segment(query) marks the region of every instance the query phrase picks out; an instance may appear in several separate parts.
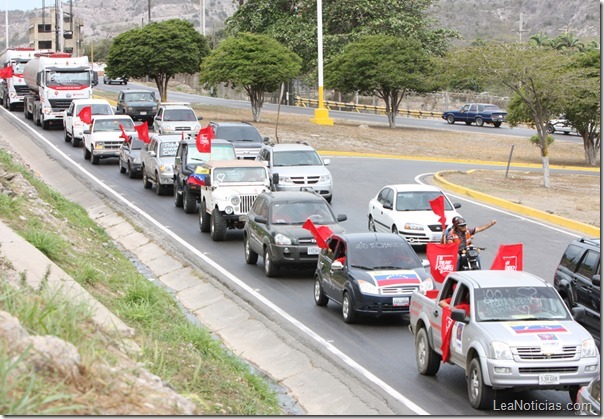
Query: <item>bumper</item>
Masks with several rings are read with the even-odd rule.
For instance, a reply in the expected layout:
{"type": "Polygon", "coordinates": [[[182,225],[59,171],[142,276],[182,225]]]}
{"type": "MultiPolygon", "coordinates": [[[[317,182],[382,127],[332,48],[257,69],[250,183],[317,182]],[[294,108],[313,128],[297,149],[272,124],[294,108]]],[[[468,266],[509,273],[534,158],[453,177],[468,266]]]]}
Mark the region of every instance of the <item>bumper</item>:
{"type": "Polygon", "coordinates": [[[592,358],[583,358],[576,360],[542,363],[544,362],[527,362],[519,363],[513,360],[504,360],[486,359],[487,369],[490,385],[498,389],[508,388],[523,389],[566,389],[570,386],[587,385],[595,377],[599,375],[599,357],[592,358]],[[556,384],[539,385],[539,377],[541,372],[546,372],[549,374],[557,374],[560,381],[556,384]],[[500,370],[506,368],[510,371],[507,373],[496,372],[496,368],[500,370]]]}
{"type": "Polygon", "coordinates": [[[255,160],[255,159],[258,154],[260,150],[260,148],[248,149],[237,149],[236,147],[235,151],[237,159],[255,160]]]}
{"type": "Polygon", "coordinates": [[[102,158],[109,157],[119,157],[119,151],[115,150],[111,150],[93,149],[91,153],[93,156],[104,157],[102,158]]]}
{"type": "Polygon", "coordinates": [[[415,246],[424,245],[428,243],[440,243],[442,236],[443,232],[434,232],[429,230],[421,231],[407,232],[409,231],[400,231],[399,229],[399,233],[410,245],[415,246]]]}
{"type": "Polygon", "coordinates": [[[298,191],[311,188],[310,189],[324,197],[332,197],[332,185],[329,183],[303,184],[285,184],[279,183],[276,188],[279,191],[298,191]]]}
{"type": "Polygon", "coordinates": [[[271,245],[269,248],[272,258],[273,264],[281,266],[291,265],[292,266],[301,266],[314,267],[317,265],[318,257],[318,246],[310,245],[312,246],[302,245],[271,245]]]}
{"type": "Polygon", "coordinates": [[[174,176],[172,173],[168,174],[162,174],[160,173],[158,181],[159,184],[163,186],[173,186],[174,180],[174,176]]]}
{"type": "Polygon", "coordinates": [[[367,295],[359,292],[354,292],[354,309],[356,312],[375,315],[377,316],[393,314],[405,314],[409,313],[411,293],[405,295],[385,296],[367,295]]]}

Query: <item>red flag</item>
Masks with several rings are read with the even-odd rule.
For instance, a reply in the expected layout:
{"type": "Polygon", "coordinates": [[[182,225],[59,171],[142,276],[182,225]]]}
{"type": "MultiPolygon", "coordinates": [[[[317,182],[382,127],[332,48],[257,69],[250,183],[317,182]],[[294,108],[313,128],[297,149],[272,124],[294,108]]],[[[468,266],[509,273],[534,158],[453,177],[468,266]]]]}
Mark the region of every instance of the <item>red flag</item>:
{"type": "Polygon", "coordinates": [[[79,117],[81,121],[87,124],[91,124],[92,122],[92,113],[91,106],[84,106],[80,111],[77,116],[79,117]]]}
{"type": "Polygon", "coordinates": [[[123,138],[126,142],[129,142],[130,140],[130,138],[126,132],[124,126],[121,124],[119,124],[120,129],[122,133],[119,137],[119,138],[123,138]]]}
{"type": "Polygon", "coordinates": [[[516,270],[520,271],[523,270],[523,247],[522,242],[518,244],[500,245],[498,252],[494,259],[493,263],[490,269],[493,270],[516,270]]]}
{"type": "Polygon", "coordinates": [[[443,305],[441,314],[442,318],[441,329],[441,337],[442,341],[441,346],[442,355],[441,358],[443,363],[448,361],[449,356],[449,352],[451,336],[451,332],[454,324],[454,322],[451,318],[451,311],[449,307],[443,305]]]}
{"type": "Polygon", "coordinates": [[[444,197],[445,196],[441,195],[434,199],[429,201],[430,206],[432,210],[435,214],[439,216],[439,220],[440,224],[441,222],[443,234],[446,227],[446,219],[444,207],[444,197]]]}
{"type": "Polygon", "coordinates": [[[457,266],[458,250],[459,244],[457,243],[442,244],[436,243],[428,243],[426,246],[426,255],[430,264],[430,271],[433,278],[436,282],[441,283],[443,282],[448,273],[455,271],[457,266]]]}
{"type": "Polygon", "coordinates": [[[0,78],[7,79],[13,77],[14,74],[12,66],[11,67],[10,65],[1,69],[0,70],[0,78]]]}
{"type": "Polygon", "coordinates": [[[212,127],[209,125],[199,131],[196,137],[196,145],[199,152],[204,153],[211,153],[211,140],[215,138],[214,133],[212,127]]]}
{"type": "Polygon", "coordinates": [[[138,134],[138,137],[145,143],[150,143],[149,133],[148,128],[148,124],[146,120],[144,123],[137,125],[134,127],[138,134]]]}
{"type": "Polygon", "coordinates": [[[318,246],[321,248],[328,248],[326,241],[334,232],[327,226],[322,225],[317,228],[309,217],[303,225],[302,228],[309,230],[312,234],[316,241],[318,246]]]}

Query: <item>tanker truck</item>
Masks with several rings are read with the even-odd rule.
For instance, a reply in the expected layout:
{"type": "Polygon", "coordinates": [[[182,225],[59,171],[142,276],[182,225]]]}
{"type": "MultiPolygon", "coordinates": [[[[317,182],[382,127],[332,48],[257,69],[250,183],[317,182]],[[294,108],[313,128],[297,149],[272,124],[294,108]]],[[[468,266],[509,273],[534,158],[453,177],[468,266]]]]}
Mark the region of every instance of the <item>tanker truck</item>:
{"type": "Polygon", "coordinates": [[[73,57],[68,53],[52,52],[50,53],[37,53],[24,67],[24,79],[29,91],[24,98],[24,113],[26,118],[32,120],[37,125],[46,130],[52,125],[63,127],[64,112],[74,99],[88,99],[92,98],[93,74],[87,56],[73,57]]]}
{"type": "Polygon", "coordinates": [[[10,48],[4,51],[0,57],[0,68],[12,67],[13,76],[8,77],[0,80],[0,103],[6,108],[12,111],[18,106],[22,106],[24,94],[28,93],[29,89],[23,79],[23,70],[25,65],[30,59],[34,57],[34,49],[25,47],[19,48],[10,48]]]}

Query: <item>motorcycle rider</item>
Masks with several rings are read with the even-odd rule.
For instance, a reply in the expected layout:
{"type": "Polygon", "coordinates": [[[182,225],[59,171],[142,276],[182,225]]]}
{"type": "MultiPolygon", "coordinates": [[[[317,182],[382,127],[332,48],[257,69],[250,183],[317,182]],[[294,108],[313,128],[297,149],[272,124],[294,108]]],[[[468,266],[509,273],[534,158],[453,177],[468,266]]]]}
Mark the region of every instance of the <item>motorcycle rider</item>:
{"type": "MultiPolygon", "coordinates": [[[[473,228],[468,228],[465,219],[459,216],[455,216],[452,221],[453,226],[447,234],[446,241],[448,243],[458,243],[460,251],[464,249],[471,244],[474,234],[485,230],[496,224],[496,220],[492,220],[491,222],[484,225],[473,228]]],[[[458,263],[457,270],[460,270],[461,258],[458,258],[458,263]]]]}

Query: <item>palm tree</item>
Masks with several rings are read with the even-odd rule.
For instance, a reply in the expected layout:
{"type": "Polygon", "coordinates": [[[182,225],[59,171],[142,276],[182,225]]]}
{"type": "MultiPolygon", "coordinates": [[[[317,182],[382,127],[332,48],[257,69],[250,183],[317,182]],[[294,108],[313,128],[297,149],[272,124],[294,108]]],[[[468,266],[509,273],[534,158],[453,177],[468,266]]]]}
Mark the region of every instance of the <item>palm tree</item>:
{"type": "Polygon", "coordinates": [[[553,40],[552,45],[555,49],[561,50],[568,49],[576,49],[580,51],[584,50],[584,45],[579,39],[574,36],[572,32],[568,32],[563,35],[560,35],[553,40]]]}
{"type": "Polygon", "coordinates": [[[549,37],[541,32],[540,32],[537,34],[532,35],[529,39],[529,43],[531,43],[537,46],[550,46],[552,41],[548,38],[549,37]]]}

